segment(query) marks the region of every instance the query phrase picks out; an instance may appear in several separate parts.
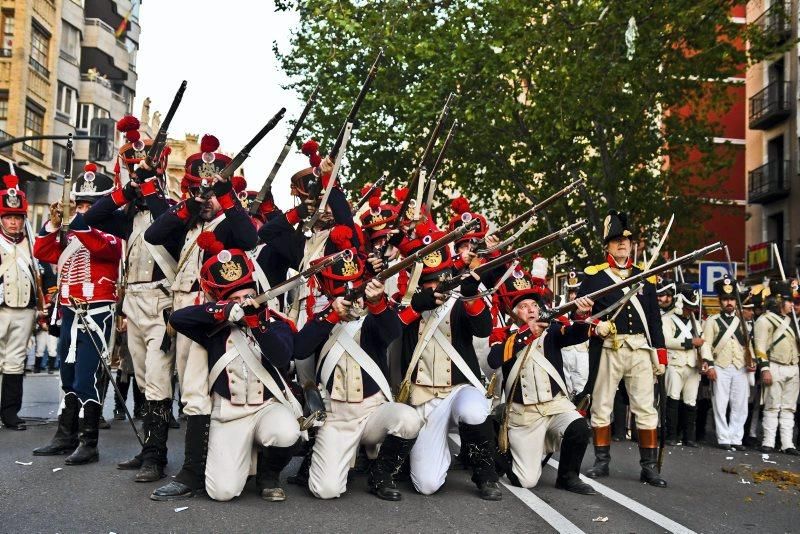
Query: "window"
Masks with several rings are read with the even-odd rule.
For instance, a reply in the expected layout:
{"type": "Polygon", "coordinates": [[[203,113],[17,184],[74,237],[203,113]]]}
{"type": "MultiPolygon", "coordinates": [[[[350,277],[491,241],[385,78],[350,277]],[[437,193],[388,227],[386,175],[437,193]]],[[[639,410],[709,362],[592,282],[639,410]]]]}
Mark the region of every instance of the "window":
{"type": "Polygon", "coordinates": [[[38,72],[44,76],[49,78],[49,71],[47,67],[49,63],[49,36],[40,28],[35,23],[32,27],[31,48],[31,53],[29,61],[30,65],[38,72]]]}
{"type": "Polygon", "coordinates": [[[74,124],[77,116],[77,91],[73,88],[63,83],[59,82],[57,96],[57,116],[65,121],[69,124],[74,124]]]}
{"type": "Polygon", "coordinates": [[[77,129],[82,130],[89,130],[90,128],[92,119],[97,118],[108,118],[110,115],[108,111],[93,104],[80,103],[78,113],[77,129]]]}
{"type": "Polygon", "coordinates": [[[62,53],[61,56],[70,61],[76,64],[80,55],[80,33],[78,29],[64,21],[61,36],[60,49],[62,53]]]}
{"type": "Polygon", "coordinates": [[[4,11],[2,14],[2,30],[3,34],[2,39],[2,47],[0,47],[0,55],[3,57],[10,57],[12,53],[14,30],[14,17],[13,12],[8,12],[4,11]]]}
{"type": "Polygon", "coordinates": [[[53,143],[52,168],[53,172],[63,176],[66,165],[67,157],[67,151],[65,146],[60,145],[56,143],[53,143]]]}
{"type": "MultiPolygon", "coordinates": [[[[40,110],[30,105],[25,109],[25,136],[33,136],[42,135],[43,131],[44,115],[40,110]]],[[[23,145],[23,150],[36,157],[43,158],[42,147],[42,140],[26,141],[23,145]]]]}
{"type": "Polygon", "coordinates": [[[8,105],[8,93],[4,92],[0,94],[0,130],[5,132],[7,129],[8,105]]]}

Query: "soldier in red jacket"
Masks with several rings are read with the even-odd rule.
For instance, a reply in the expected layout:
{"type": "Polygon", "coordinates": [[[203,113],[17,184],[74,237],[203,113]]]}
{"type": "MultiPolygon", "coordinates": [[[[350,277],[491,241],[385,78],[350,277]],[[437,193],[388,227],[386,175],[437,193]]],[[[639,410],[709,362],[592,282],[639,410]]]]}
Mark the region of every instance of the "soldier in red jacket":
{"type": "Polygon", "coordinates": [[[108,356],[97,351],[106,351],[113,324],[113,313],[119,264],[122,254],[122,242],[118,238],[87,226],[83,215],[96,199],[110,192],[114,185],[112,178],[98,172],[95,164],[89,163],[73,185],[74,213],[65,240],[60,235],[63,212],[58,202],[50,206],[50,218],[38,235],[34,247],[34,256],[42,262],[57,264],[58,296],[62,319],[58,353],[62,355],[61,376],[62,388],[65,393],[64,403],[56,433],[50,444],[34,450],[34,455],[57,455],[71,452],[64,462],[68,465],[78,465],[98,461],[98,424],[102,408],[99,393],[98,381],[101,369],[99,358],[108,356]],[[82,407],[84,416],[79,427],[78,416],[82,407]],[[78,314],[82,315],[90,331],[86,331],[84,324],[78,314]]]}

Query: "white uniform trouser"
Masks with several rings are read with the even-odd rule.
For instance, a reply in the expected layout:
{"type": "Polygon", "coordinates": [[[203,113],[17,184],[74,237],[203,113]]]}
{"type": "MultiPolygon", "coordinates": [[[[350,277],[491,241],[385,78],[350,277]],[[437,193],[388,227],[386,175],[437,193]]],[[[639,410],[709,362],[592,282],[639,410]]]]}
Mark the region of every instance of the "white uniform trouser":
{"type": "MultiPolygon", "coordinates": [[[[211,413],[212,404],[207,382],[209,374],[207,352],[202,346],[194,342],[189,338],[178,333],[176,337],[175,346],[176,354],[175,359],[181,391],[181,401],[184,405],[184,415],[207,415],[211,413]]],[[[202,295],[198,292],[185,293],[175,290],[173,298],[173,309],[178,310],[195,304],[199,294],[200,298],[199,302],[203,302],[202,295]]]]}
{"type": "Polygon", "coordinates": [[[531,488],[536,486],[541,475],[543,455],[558,450],[567,427],[574,421],[581,418],[574,405],[565,397],[561,396],[548,402],[527,406],[514,402],[509,412],[509,423],[508,438],[513,461],[512,469],[523,488],[531,488]]]}
{"type": "Polygon", "coordinates": [[[435,398],[415,407],[424,422],[410,455],[411,479],[417,491],[425,495],[433,494],[444,484],[451,461],[451,456],[447,440],[449,429],[461,423],[476,425],[483,423],[489,415],[488,401],[480,390],[470,385],[457,386],[446,398],[435,398]]]}
{"type": "Polygon", "coordinates": [[[564,373],[565,384],[571,393],[580,393],[584,388],[588,379],[589,368],[588,357],[588,350],[583,350],[582,345],[566,347],[561,349],[564,373]]]}
{"type": "Polygon", "coordinates": [[[699,372],[696,367],[688,365],[668,365],[666,370],[665,381],[667,396],[674,400],[682,400],[687,406],[695,406],[701,377],[699,372]]]}
{"type": "Polygon", "coordinates": [[[732,365],[726,367],[714,367],[717,377],[713,384],[713,407],[718,444],[741,445],[744,432],[744,426],[747,416],[747,404],[749,389],[746,367],[738,369],[732,365]],[[730,403],[730,422],[726,418],[726,411],[730,403]]]}
{"type": "Polygon", "coordinates": [[[800,385],[800,371],[797,365],[783,365],[770,362],[770,373],[772,377],[772,384],[764,388],[763,429],[764,435],[762,445],[771,447],[775,446],[776,433],[780,425],[781,446],[783,450],[794,447],[793,440],[794,420],[800,385]]]}
{"type": "Polygon", "coordinates": [[[326,420],[317,433],[309,474],[309,489],[316,497],[325,499],[336,498],[346,491],[347,475],[350,467],[354,462],[360,444],[365,445],[368,457],[374,459],[377,455],[378,447],[389,434],[405,439],[414,439],[418,434],[423,422],[414,409],[407,405],[387,401],[383,393],[377,393],[359,403],[353,403],[331,400],[326,420]]]}
{"type": "Polygon", "coordinates": [[[46,350],[49,358],[55,360],[57,356],[57,349],[58,337],[50,335],[47,330],[37,330],[34,337],[35,339],[35,357],[39,358],[43,358],[46,350]]]}
{"type": "Polygon", "coordinates": [[[626,342],[617,351],[607,346],[602,349],[599,368],[594,388],[591,409],[591,427],[602,427],[610,425],[614,399],[620,380],[624,380],[630,403],[631,412],[636,416],[636,424],[638,429],[656,429],[659,416],[654,405],[654,377],[651,358],[651,349],[647,347],[632,349],[626,342]]]}
{"type": "Polygon", "coordinates": [[[241,494],[250,472],[254,446],[291,447],[300,437],[299,424],[291,411],[273,398],[261,405],[234,405],[220,395],[215,395],[211,417],[205,476],[205,487],[210,498],[220,501],[227,501],[241,494]]]}
{"type": "Polygon", "coordinates": [[[138,290],[135,286],[129,286],[123,302],[123,312],[127,318],[127,341],[133,364],[137,385],[144,393],[147,400],[157,401],[172,398],[172,377],[174,361],[174,351],[164,352],[161,348],[166,329],[163,311],[173,305],[172,295],[166,295],[159,289],[138,290]]]}
{"type": "Polygon", "coordinates": [[[18,375],[24,373],[29,343],[33,331],[36,314],[36,310],[32,308],[12,308],[0,304],[0,374],[18,375]]]}

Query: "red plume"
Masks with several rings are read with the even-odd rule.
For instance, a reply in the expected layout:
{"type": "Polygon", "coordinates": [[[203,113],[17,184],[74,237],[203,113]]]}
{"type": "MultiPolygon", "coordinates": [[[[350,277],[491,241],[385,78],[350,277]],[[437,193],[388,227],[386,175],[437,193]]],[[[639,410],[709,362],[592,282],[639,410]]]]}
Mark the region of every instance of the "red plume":
{"type": "Polygon", "coordinates": [[[352,247],[353,230],[348,226],[344,225],[337,225],[330,231],[330,239],[339,250],[344,250],[352,247]]]}
{"type": "Polygon", "coordinates": [[[200,233],[196,240],[198,247],[212,255],[221,252],[224,248],[223,243],[219,241],[213,231],[205,231],[200,233]]]}
{"type": "Polygon", "coordinates": [[[97,166],[96,164],[91,162],[87,162],[84,166],[84,172],[97,172],[97,166]]]}
{"type": "Polygon", "coordinates": [[[301,147],[301,152],[305,155],[309,157],[318,152],[319,147],[319,143],[314,139],[310,139],[304,143],[301,147]]]}
{"type": "Polygon", "coordinates": [[[117,122],[116,127],[118,131],[123,132],[128,132],[134,130],[138,130],[140,127],[140,121],[135,117],[131,115],[126,115],[117,122]]]}
{"type": "Polygon", "coordinates": [[[368,203],[369,203],[370,208],[374,210],[375,209],[379,208],[381,204],[381,200],[380,195],[372,195],[369,199],[368,203]]]}
{"type": "Polygon", "coordinates": [[[17,176],[9,174],[3,177],[3,181],[7,189],[18,188],[19,180],[17,176]]]}
{"type": "Polygon", "coordinates": [[[321,156],[317,153],[314,153],[309,156],[309,160],[310,166],[315,167],[315,168],[320,166],[322,160],[321,156]]]}
{"type": "Polygon", "coordinates": [[[130,130],[126,132],[125,136],[128,141],[132,142],[132,143],[140,140],[141,136],[140,132],[137,130],[130,130]]]}
{"type": "Polygon", "coordinates": [[[402,203],[406,198],[408,194],[409,191],[407,187],[403,187],[396,189],[394,192],[394,196],[397,201],[402,203]]]}
{"type": "Polygon", "coordinates": [[[362,197],[368,193],[372,185],[373,184],[367,183],[361,188],[360,192],[360,196],[362,197]]]}
{"type": "Polygon", "coordinates": [[[415,234],[417,238],[422,238],[432,233],[432,228],[427,222],[423,222],[416,225],[415,230],[415,234]]]}
{"type": "Polygon", "coordinates": [[[201,139],[200,148],[201,152],[215,152],[219,148],[220,144],[219,140],[214,136],[209,134],[205,134],[201,139]]]}
{"type": "Polygon", "coordinates": [[[459,215],[470,211],[470,205],[468,200],[464,196],[460,196],[454,199],[453,199],[450,206],[452,211],[459,215]]]}
{"type": "Polygon", "coordinates": [[[242,176],[234,176],[231,178],[231,182],[234,192],[239,193],[247,189],[247,184],[246,179],[242,176]]]}

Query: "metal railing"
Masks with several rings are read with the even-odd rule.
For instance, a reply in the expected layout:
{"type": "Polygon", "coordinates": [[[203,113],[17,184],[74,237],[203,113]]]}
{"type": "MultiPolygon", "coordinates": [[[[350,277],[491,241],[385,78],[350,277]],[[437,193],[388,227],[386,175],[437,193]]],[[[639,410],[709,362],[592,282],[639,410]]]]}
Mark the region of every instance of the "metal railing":
{"type": "Polygon", "coordinates": [[[781,44],[791,37],[791,0],[773,0],[772,5],[761,14],[754,22],[770,40],[772,44],[776,46],[781,44]]]}
{"type": "Polygon", "coordinates": [[[86,26],[97,26],[106,31],[110,33],[115,34],[115,30],[108,24],[102,20],[97,18],[87,18],[83,20],[86,26]]]}
{"type": "Polygon", "coordinates": [[[780,160],[778,161],[771,161],[749,172],[748,189],[748,202],[751,204],[761,204],[782,198],[788,195],[790,190],[790,180],[792,165],[791,160],[780,160]]]}
{"type": "Polygon", "coordinates": [[[29,62],[30,67],[35,71],[40,74],[46,78],[49,78],[50,72],[47,68],[36,60],[30,57],[29,62]]]}
{"type": "Polygon", "coordinates": [[[790,98],[791,86],[790,82],[777,81],[771,83],[764,88],[749,99],[749,125],[751,129],[770,125],[789,116],[791,108],[790,98]]]}
{"type": "Polygon", "coordinates": [[[44,153],[36,148],[32,146],[27,143],[22,143],[22,151],[27,153],[35,157],[40,160],[44,158],[44,153]]]}
{"type": "Polygon", "coordinates": [[[12,49],[8,48],[0,48],[0,57],[3,57],[8,58],[12,57],[12,49]]]}

